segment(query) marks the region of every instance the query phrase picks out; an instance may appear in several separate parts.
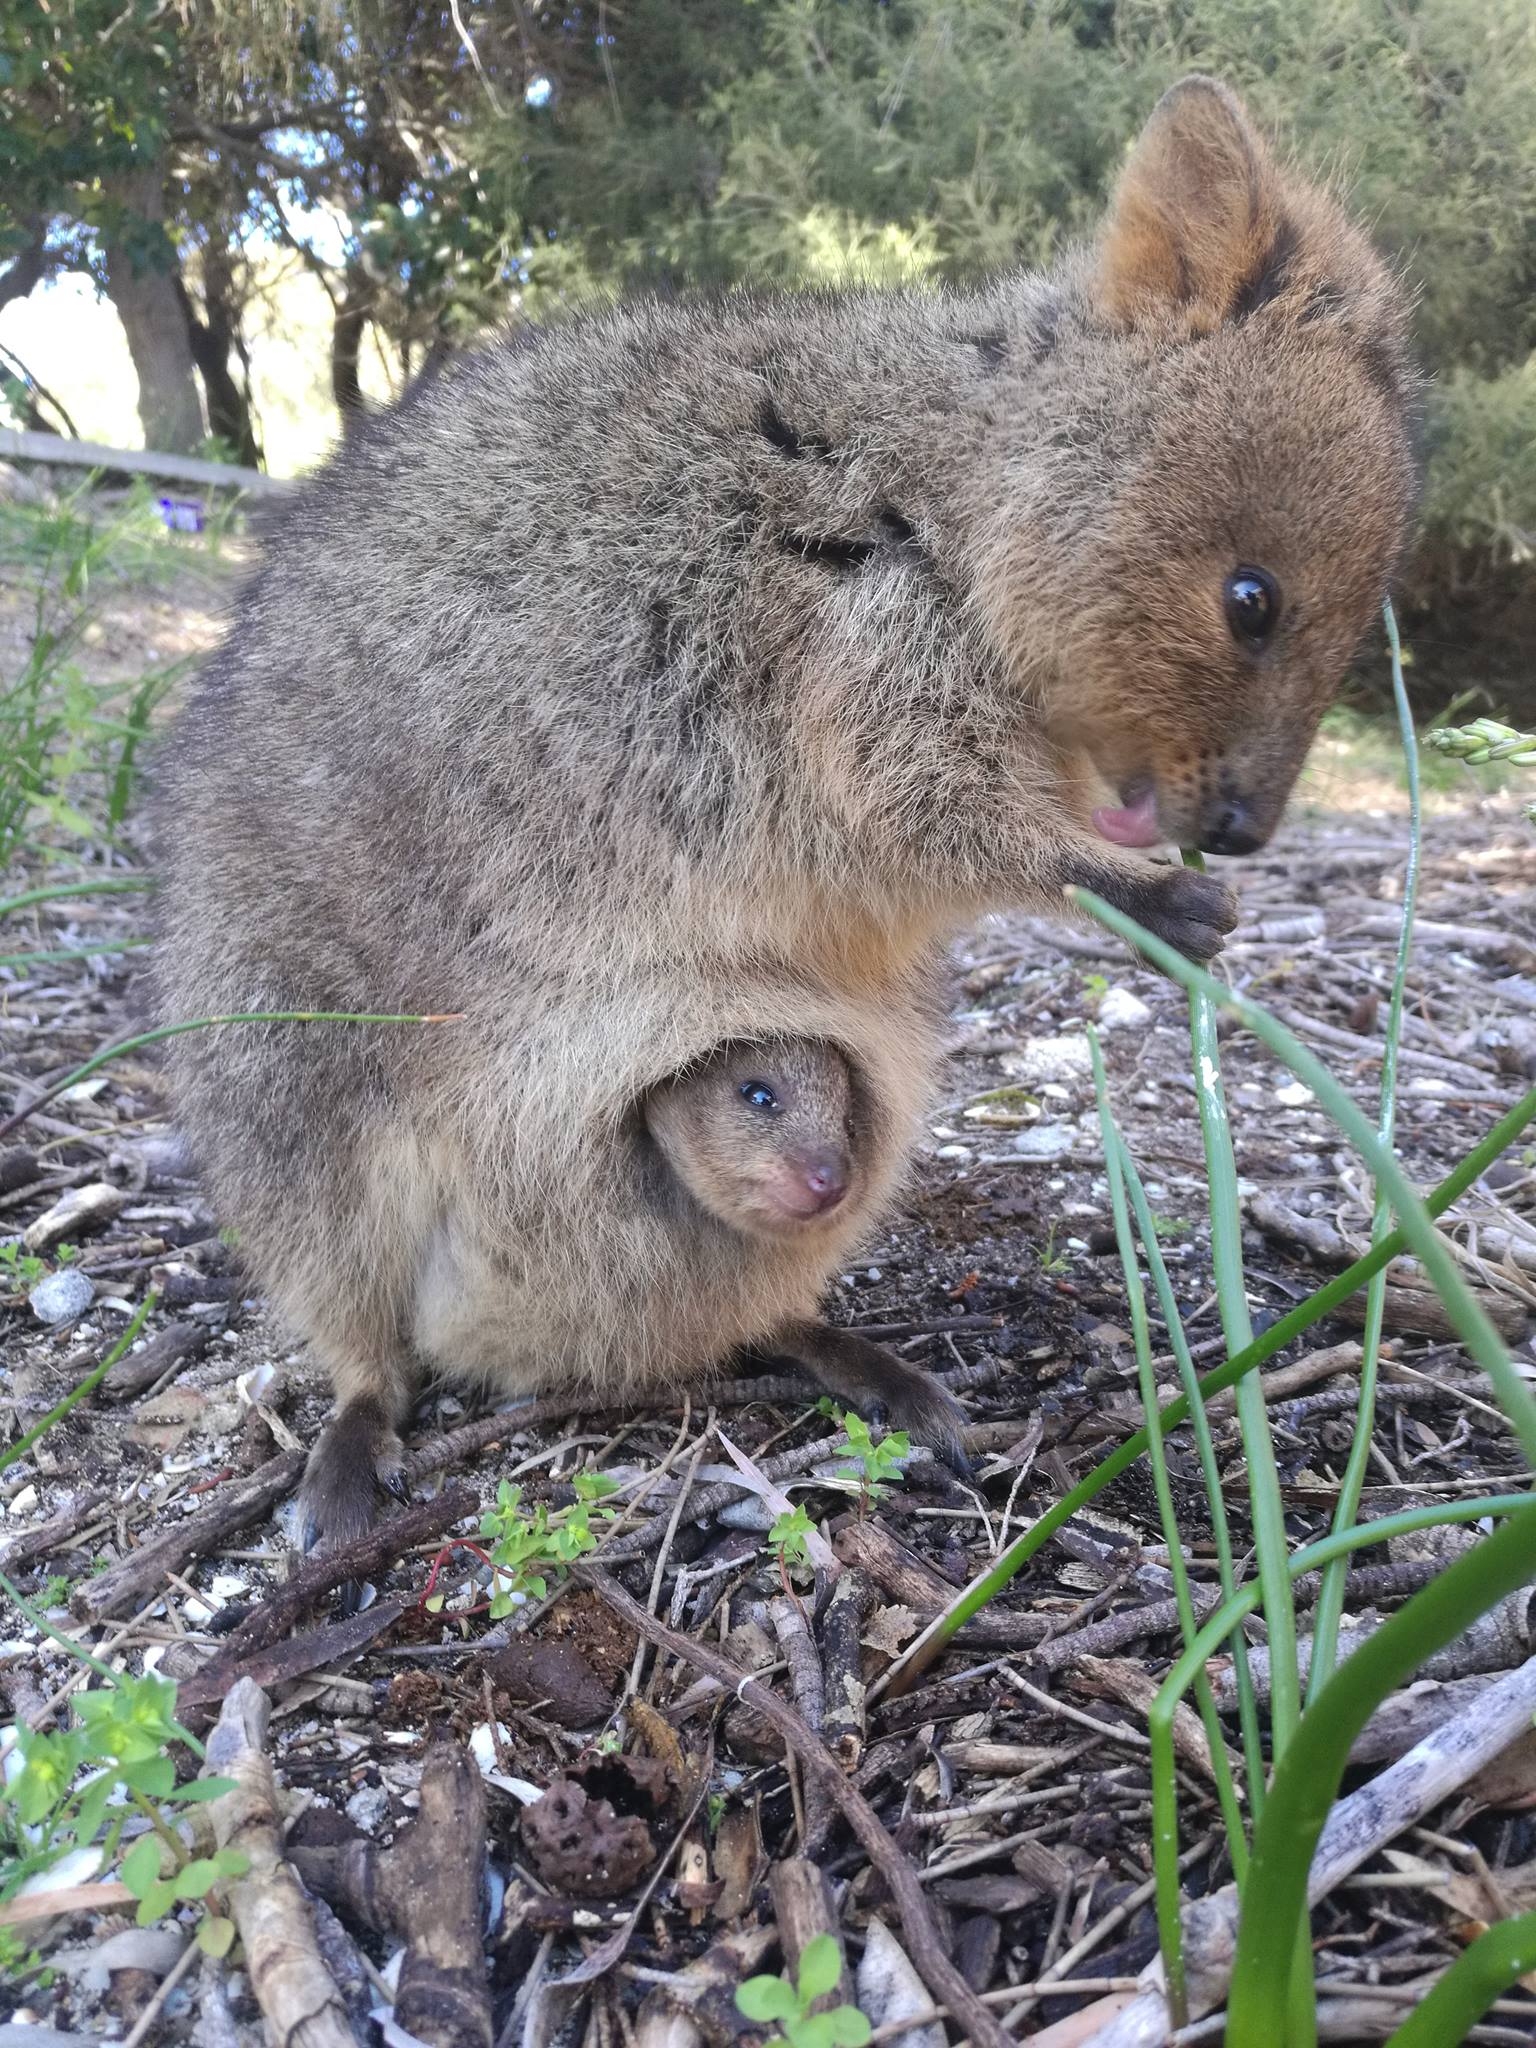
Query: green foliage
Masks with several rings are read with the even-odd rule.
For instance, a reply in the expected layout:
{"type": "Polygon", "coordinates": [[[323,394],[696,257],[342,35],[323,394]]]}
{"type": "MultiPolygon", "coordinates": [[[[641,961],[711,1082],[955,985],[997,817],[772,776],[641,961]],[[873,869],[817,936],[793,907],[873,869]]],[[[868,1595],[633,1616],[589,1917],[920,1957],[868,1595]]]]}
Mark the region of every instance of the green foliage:
{"type": "Polygon", "coordinates": [[[0,1276],[10,1293],[24,1293],[34,1286],[48,1273],[48,1262],[44,1259],[26,1252],[20,1239],[0,1244],[0,1276]]]}
{"type": "Polygon", "coordinates": [[[808,1540],[815,1532],[815,1526],[804,1504],[797,1504],[793,1508],[778,1515],[769,1528],[767,1543],[778,1559],[782,1576],[787,1580],[794,1578],[809,1579],[814,1575],[814,1565],[809,1551],[808,1540]]]}
{"type": "MultiPolygon", "coordinates": [[[[615,1511],[598,1505],[617,1485],[604,1474],[577,1473],[571,1482],[578,1499],[566,1508],[552,1510],[544,1503],[526,1507],[521,1486],[504,1480],[499,1483],[495,1506],[481,1517],[480,1534],[489,1546],[489,1560],[495,1572],[490,1610],[492,1619],[502,1618],[531,1597],[544,1598],[551,1578],[562,1579],[571,1563],[595,1548],[598,1539],[591,1523],[611,1519],[615,1511]]],[[[435,1595],[429,1606],[441,1605],[435,1595]]]]}
{"type": "Polygon", "coordinates": [[[18,666],[0,672],[0,867],[8,865],[22,836],[50,827],[86,848],[116,834],[126,819],[136,788],[138,759],[156,707],[179,673],[179,663],[126,682],[89,682],[77,657],[99,606],[100,592],[122,573],[141,573],[161,539],[147,491],[139,490],[109,518],[95,516],[85,486],[50,511],[0,506],[0,577],[30,591],[30,633],[18,666]]]}
{"type": "Polygon", "coordinates": [[[71,1700],[78,1723],[60,1730],[16,1730],[14,1764],[0,1787],[0,1901],[13,1896],[27,1878],[51,1868],[69,1851],[102,1842],[104,1862],[114,1860],[127,1821],[142,1816],[150,1827],[122,1857],[120,1878],[138,1900],[137,1924],[148,1926],[185,1902],[202,1905],[197,1938],[209,1955],[224,1955],[235,1937],[232,1923],[217,1910],[217,1888],[249,1867],[244,1853],[226,1849],[209,1858],[193,1858],[167,1820],[177,1806],[211,1799],[232,1788],[230,1779],[204,1779],[178,1788],[170,1745],[192,1740],[175,1719],[176,1686],[170,1680],[147,1674],[116,1677],[110,1686],[76,1693],[71,1700]]]}
{"type": "Polygon", "coordinates": [[[836,1477],[858,1481],[860,1493],[860,1511],[865,1512],[887,1492],[892,1483],[899,1483],[902,1473],[902,1461],[911,1454],[910,1438],[906,1432],[890,1431],[877,1440],[869,1426],[856,1414],[849,1412],[839,1418],[856,1462],[839,1468],[836,1477]]]}
{"type": "Polygon", "coordinates": [[[811,2012],[814,2002],[836,1990],[841,1974],[841,1957],[837,1942],[830,1934],[821,1934],[807,1943],[801,1953],[798,1982],[783,1975],[760,1975],[746,1980],[736,1989],[735,2004],[745,2019],[761,2024],[776,2024],[783,2030],[769,2038],[765,2048],[863,2048],[873,2033],[867,2017],[855,2006],[842,2004],[822,2013],[811,2012]]]}

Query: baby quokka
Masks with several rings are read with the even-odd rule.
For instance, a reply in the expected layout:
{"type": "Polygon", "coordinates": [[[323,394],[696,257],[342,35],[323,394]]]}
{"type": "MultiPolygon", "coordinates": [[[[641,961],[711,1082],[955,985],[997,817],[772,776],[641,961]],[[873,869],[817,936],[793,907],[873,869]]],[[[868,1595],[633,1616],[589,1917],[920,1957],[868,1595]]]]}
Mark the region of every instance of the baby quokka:
{"type": "Polygon", "coordinates": [[[743,1346],[783,1348],[853,1404],[881,1405],[918,1439],[954,1446],[952,1401],[918,1370],[816,1320],[823,1287],[891,1203],[938,1070],[939,971],[948,936],[987,907],[1060,908],[1065,885],[1087,885],[1199,960],[1216,951],[1236,912],[1221,882],[1146,858],[1160,840],[1238,854],[1263,844],[1408,534],[1415,485],[1404,294],[1332,197],[1276,165],[1236,100],[1211,80],[1188,79],[1164,98],[1129,155],[1101,234],[1052,268],[949,293],[871,291],[626,306],[466,358],[364,429],[298,499],[164,755],[162,973],[166,1017],[274,1009],[465,1013],[437,1028],[234,1026],[173,1041],[179,1111],[258,1281],[331,1372],[340,1404],[306,1481],[311,1521],[330,1540],[366,1525],[422,1374],[464,1375],[506,1395],[577,1386],[610,1403],[694,1387],[743,1346]],[[858,1130],[842,1197],[782,1229],[760,1227],[788,1187],[689,1115],[686,1091],[717,1047],[772,1042],[836,1049],[858,1130]]]}

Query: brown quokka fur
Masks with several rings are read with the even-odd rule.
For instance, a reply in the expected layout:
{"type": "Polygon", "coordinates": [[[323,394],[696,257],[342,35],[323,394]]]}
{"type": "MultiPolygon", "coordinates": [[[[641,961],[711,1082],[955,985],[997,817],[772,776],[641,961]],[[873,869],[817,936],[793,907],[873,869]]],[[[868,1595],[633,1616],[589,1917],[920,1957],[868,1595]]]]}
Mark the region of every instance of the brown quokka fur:
{"type": "Polygon", "coordinates": [[[891,1198],[938,1065],[937,971],[946,935],[987,906],[1060,906],[1064,884],[1086,883],[1198,959],[1214,953],[1236,912],[1219,882],[1138,855],[1159,838],[1239,853],[1268,838],[1344,664],[1376,612],[1409,525],[1414,487],[1404,301],[1388,272],[1329,197],[1276,167],[1230,94],[1196,78],[1166,96],[1129,157],[1102,236],[1052,269],[957,293],[873,292],[625,307],[467,358],[371,427],[300,498],[167,752],[162,1003],[168,1016],[288,1008],[465,1012],[444,1027],[231,1027],[174,1041],[180,1113],[257,1277],[333,1373],[341,1410],[310,1466],[309,1510],[331,1539],[365,1522],[422,1370],[477,1376],[507,1394],[581,1383],[609,1399],[689,1384],[741,1346],[785,1346],[826,1380],[931,1440],[953,1440],[949,1398],[911,1367],[813,1326],[821,1288],[891,1198]],[[715,1046],[770,1037],[837,1047],[864,1108],[856,1188],[815,1232],[748,1236],[659,1191],[636,1105],[715,1046]]]}

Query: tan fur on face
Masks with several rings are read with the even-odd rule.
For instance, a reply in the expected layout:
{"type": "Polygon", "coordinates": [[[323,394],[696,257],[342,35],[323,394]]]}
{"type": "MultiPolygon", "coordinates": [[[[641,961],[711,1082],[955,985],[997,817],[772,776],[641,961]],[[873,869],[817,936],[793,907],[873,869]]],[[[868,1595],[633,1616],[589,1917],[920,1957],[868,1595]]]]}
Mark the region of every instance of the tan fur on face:
{"type": "Polygon", "coordinates": [[[750,1237],[795,1238],[833,1226],[837,1204],[857,1199],[860,1173],[859,1092],[844,1056],[833,1047],[804,1040],[773,1040],[722,1047],[648,1094],[641,1106],[643,1124],[659,1150],[658,1167],[709,1216],[750,1237]],[[833,1191],[825,1202],[817,1200],[811,1175],[833,1191]]]}
{"type": "Polygon", "coordinates": [[[1411,511],[1403,305],[1386,271],[1328,198],[1276,170],[1231,97],[1198,80],[1166,99],[1130,160],[1103,240],[1053,269],[946,296],[874,292],[627,307],[464,359],[365,431],[301,496],[164,754],[162,1004],[167,1018],[270,1008],[466,1012],[453,1027],[230,1027],[173,1041],[179,1110],[256,1277],[370,1418],[335,1465],[400,1417],[422,1369],[475,1375],[509,1393],[581,1383],[606,1396],[693,1385],[728,1353],[814,1315],[823,1286],[888,1207],[936,1080],[943,940],[985,906],[1059,907],[1064,883],[1089,884],[1200,958],[1232,918],[1220,886],[1105,844],[1090,827],[1092,777],[1155,777],[1167,831],[1192,832],[1234,783],[1272,825],[1321,708],[1384,590],[1411,511]],[[767,1037],[837,1046],[862,1091],[858,1185],[823,1228],[778,1242],[750,1239],[700,1208],[663,1199],[637,1141],[637,1104],[723,1042],[767,1037]],[[1257,659],[1222,622],[1221,579],[1242,561],[1273,568],[1286,597],[1280,634],[1257,659]]]}

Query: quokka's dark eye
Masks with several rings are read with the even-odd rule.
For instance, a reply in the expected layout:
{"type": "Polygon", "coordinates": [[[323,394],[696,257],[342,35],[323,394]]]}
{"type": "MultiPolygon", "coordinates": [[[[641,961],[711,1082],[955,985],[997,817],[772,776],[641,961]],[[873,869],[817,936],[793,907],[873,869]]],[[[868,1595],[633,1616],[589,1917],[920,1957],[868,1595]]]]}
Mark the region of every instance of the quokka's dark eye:
{"type": "Polygon", "coordinates": [[[1235,637],[1250,647],[1261,647],[1272,633],[1280,615],[1281,601],[1279,588],[1273,577],[1262,569],[1244,566],[1237,569],[1227,577],[1224,588],[1225,613],[1229,626],[1235,637]]]}
{"type": "Polygon", "coordinates": [[[781,1106],[778,1097],[769,1085],[761,1081],[746,1081],[739,1086],[739,1094],[753,1108],[770,1115],[777,1114],[781,1106]]]}

